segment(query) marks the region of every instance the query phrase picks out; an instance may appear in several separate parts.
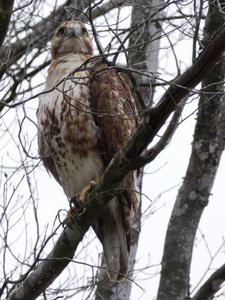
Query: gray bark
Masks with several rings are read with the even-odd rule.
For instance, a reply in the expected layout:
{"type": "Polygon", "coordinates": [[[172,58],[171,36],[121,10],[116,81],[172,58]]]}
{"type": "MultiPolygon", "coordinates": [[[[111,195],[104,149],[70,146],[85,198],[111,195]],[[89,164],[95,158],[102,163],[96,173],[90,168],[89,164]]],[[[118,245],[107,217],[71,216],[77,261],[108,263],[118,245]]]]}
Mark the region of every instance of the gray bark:
{"type": "Polygon", "coordinates": [[[0,3],[0,25],[1,23],[0,30],[0,49],[4,41],[8,28],[12,12],[14,1],[15,0],[11,0],[5,1],[6,0],[1,0],[0,3]]]}
{"type": "MultiPolygon", "coordinates": [[[[162,262],[162,268],[157,300],[178,300],[189,299],[189,283],[190,269],[194,240],[200,219],[205,207],[207,206],[221,156],[224,146],[224,136],[225,128],[224,124],[225,112],[225,99],[223,95],[223,87],[225,64],[221,60],[202,83],[202,91],[200,96],[198,113],[193,142],[191,155],[185,178],[179,191],[177,197],[171,216],[167,231],[162,262]]],[[[204,42],[207,43],[214,33],[224,24],[225,16],[220,11],[217,3],[213,3],[209,1],[209,8],[204,31],[204,42]]],[[[205,297],[195,299],[210,299],[205,297]]],[[[224,5],[224,1],[219,2],[224,5]]]]}
{"type": "Polygon", "coordinates": [[[207,280],[199,289],[196,294],[192,297],[192,300],[202,300],[202,299],[206,300],[210,300],[221,287],[225,280],[225,264],[224,264],[214,272],[207,280]]]}

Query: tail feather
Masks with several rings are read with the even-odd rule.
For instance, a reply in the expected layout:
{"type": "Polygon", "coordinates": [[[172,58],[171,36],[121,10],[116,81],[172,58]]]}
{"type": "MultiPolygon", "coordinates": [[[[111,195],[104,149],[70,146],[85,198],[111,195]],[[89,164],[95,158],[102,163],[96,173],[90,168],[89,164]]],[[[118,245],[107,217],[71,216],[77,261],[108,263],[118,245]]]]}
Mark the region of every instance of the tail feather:
{"type": "Polygon", "coordinates": [[[128,253],[126,232],[122,218],[121,211],[118,201],[114,198],[107,207],[100,220],[98,220],[95,229],[98,236],[103,246],[103,250],[105,258],[108,274],[111,281],[123,281],[128,272],[128,253]],[[99,231],[100,227],[102,229],[99,231]]]}
{"type": "Polygon", "coordinates": [[[128,270],[128,255],[126,238],[124,229],[122,224],[116,224],[116,226],[114,222],[109,230],[103,230],[103,247],[107,268],[108,274],[111,281],[122,281],[127,274],[128,270]]]}

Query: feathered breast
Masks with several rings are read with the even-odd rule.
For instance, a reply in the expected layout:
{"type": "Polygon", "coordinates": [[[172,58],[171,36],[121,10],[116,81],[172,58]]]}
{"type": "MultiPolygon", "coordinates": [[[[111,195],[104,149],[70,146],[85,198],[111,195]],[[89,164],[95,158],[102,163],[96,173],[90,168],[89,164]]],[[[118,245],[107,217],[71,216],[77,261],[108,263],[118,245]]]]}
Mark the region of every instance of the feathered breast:
{"type": "Polygon", "coordinates": [[[89,81],[89,73],[84,70],[73,72],[83,64],[82,56],[78,54],[62,58],[50,68],[46,84],[45,94],[41,96],[37,115],[38,117],[39,139],[39,151],[44,163],[46,167],[60,183],[63,187],[68,197],[72,197],[93,179],[93,177],[97,177],[102,171],[102,161],[97,151],[98,129],[93,120],[92,114],[89,105],[90,96],[89,81]]]}

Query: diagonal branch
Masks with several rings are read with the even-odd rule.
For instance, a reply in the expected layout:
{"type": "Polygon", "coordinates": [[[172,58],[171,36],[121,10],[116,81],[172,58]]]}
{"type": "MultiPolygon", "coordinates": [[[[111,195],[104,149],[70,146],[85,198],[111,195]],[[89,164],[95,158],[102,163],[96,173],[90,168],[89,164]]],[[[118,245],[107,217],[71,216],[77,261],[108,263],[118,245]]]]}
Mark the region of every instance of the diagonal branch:
{"type": "Polygon", "coordinates": [[[197,292],[192,298],[192,300],[199,300],[203,299],[205,300],[212,299],[212,298],[215,294],[221,287],[225,280],[225,264],[223,264],[220,268],[215,271],[200,288],[197,292]]]}
{"type": "Polygon", "coordinates": [[[154,160],[169,143],[177,129],[182,112],[188,96],[183,99],[182,103],[179,104],[172,117],[165,131],[158,142],[151,148],[147,150],[144,154],[140,156],[138,160],[140,166],[143,166],[149,163],[154,160]]]}
{"type": "Polygon", "coordinates": [[[86,204],[78,210],[74,217],[74,223],[71,230],[69,227],[64,229],[50,254],[37,267],[15,291],[9,296],[8,300],[21,299],[34,299],[52,283],[68,264],[70,260],[73,256],[80,241],[85,233],[91,225],[95,217],[101,213],[102,207],[108,203],[112,198],[116,196],[122,187],[122,183],[128,173],[139,165],[139,157],[153,139],[168,117],[174,111],[185,95],[205,77],[209,74],[225,50],[225,26],[223,26],[218,35],[213,38],[206,47],[200,56],[190,68],[175,80],[173,82],[154,109],[150,109],[146,111],[143,121],[138,127],[135,133],[131,136],[126,144],[116,155],[110,163],[105,171],[103,176],[92,191],[88,195],[86,204]]]}

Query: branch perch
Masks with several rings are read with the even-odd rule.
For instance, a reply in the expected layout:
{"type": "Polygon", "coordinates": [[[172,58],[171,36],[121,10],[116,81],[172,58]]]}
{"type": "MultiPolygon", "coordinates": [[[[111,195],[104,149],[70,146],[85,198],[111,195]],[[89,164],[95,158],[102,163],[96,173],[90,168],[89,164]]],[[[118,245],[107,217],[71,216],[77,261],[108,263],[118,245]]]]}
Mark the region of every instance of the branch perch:
{"type": "Polygon", "coordinates": [[[215,294],[221,287],[222,284],[225,280],[225,264],[223,264],[220,268],[215,271],[200,288],[194,296],[193,296],[192,300],[199,300],[203,299],[207,300],[208,299],[212,299],[212,298],[215,294]]]}

